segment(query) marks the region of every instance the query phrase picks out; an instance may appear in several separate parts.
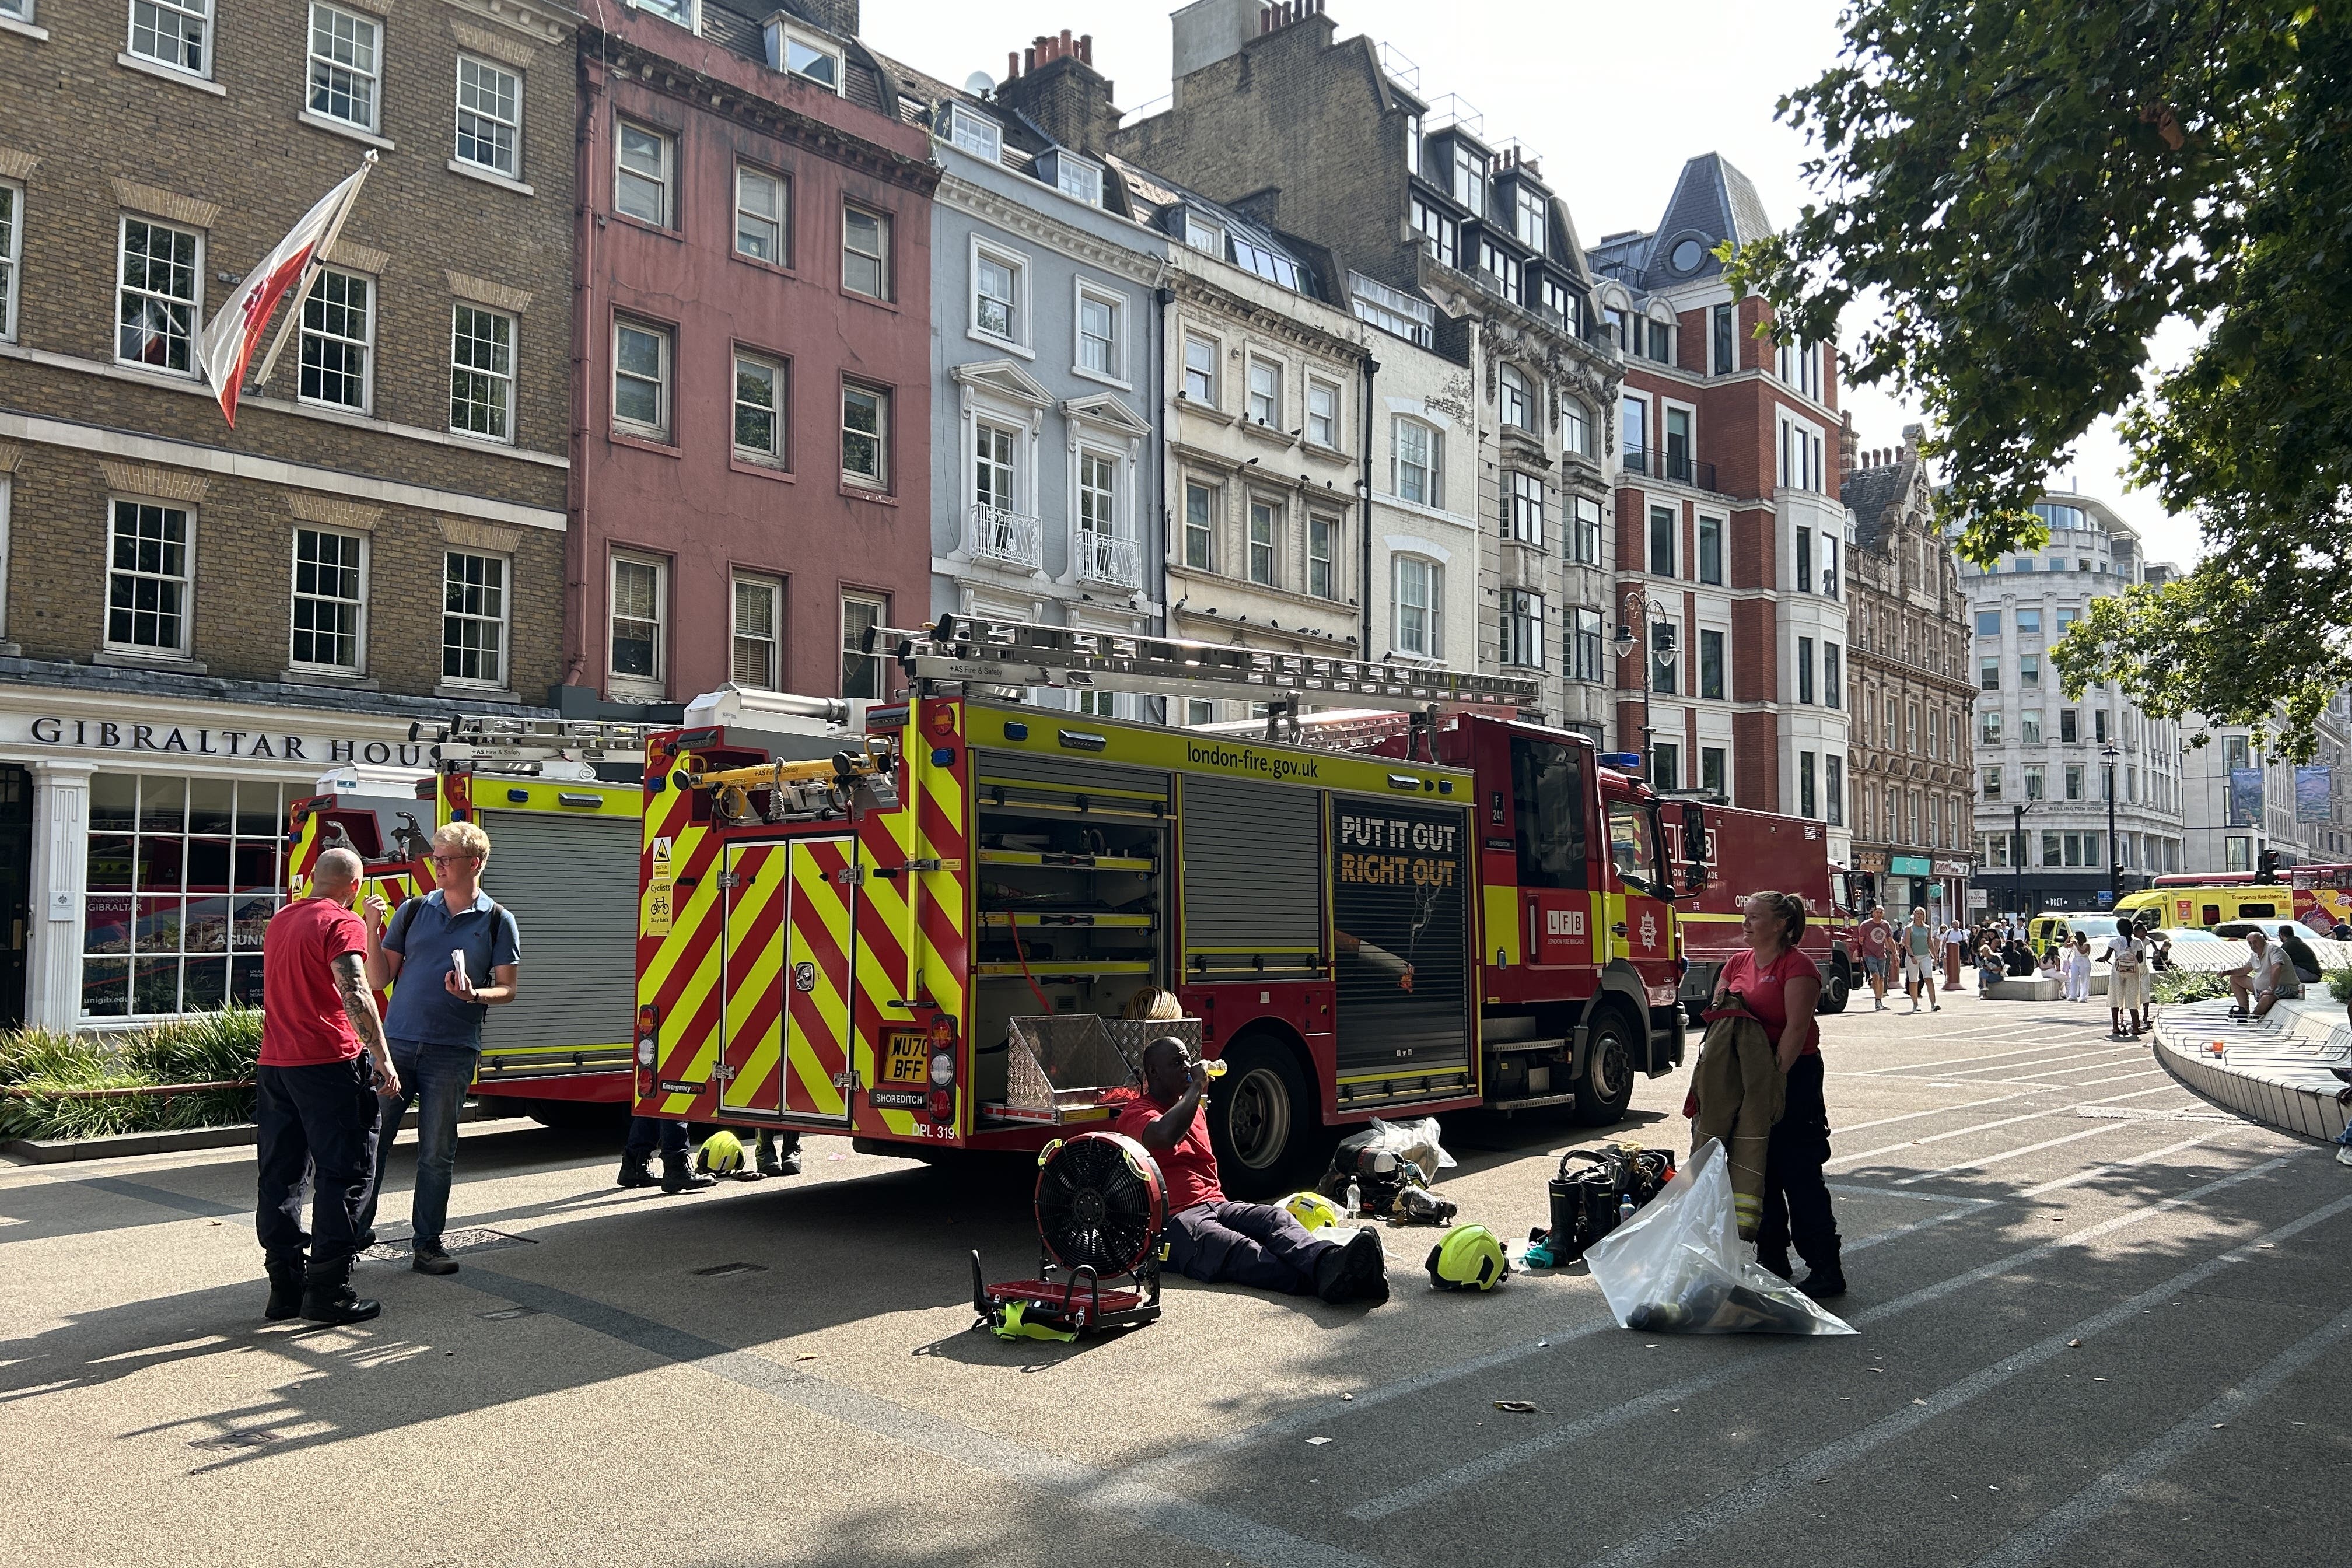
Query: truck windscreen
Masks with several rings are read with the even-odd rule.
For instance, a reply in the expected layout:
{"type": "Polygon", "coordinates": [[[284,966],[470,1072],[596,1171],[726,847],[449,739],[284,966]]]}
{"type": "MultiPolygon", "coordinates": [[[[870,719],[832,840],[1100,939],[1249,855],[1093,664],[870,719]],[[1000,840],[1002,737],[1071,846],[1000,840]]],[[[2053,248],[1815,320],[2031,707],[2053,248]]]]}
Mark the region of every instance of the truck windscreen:
{"type": "Polygon", "coordinates": [[[1585,782],[1577,752],[1567,745],[1516,737],[1511,742],[1513,796],[1518,883],[1525,888],[1579,889],[1586,886],[1585,782]]]}

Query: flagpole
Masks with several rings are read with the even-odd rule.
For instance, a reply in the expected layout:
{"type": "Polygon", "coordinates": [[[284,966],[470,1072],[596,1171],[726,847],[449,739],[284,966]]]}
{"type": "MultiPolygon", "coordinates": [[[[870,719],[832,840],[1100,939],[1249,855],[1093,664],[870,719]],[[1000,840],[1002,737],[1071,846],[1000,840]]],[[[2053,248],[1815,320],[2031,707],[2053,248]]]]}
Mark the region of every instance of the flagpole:
{"type": "Polygon", "coordinates": [[[379,162],[377,152],[371,150],[365,155],[361,171],[319,246],[315,248],[292,295],[291,309],[269,351],[250,384],[257,392],[266,384],[277,360],[301,319],[310,286],[333,247],[366,179],[379,162]]]}

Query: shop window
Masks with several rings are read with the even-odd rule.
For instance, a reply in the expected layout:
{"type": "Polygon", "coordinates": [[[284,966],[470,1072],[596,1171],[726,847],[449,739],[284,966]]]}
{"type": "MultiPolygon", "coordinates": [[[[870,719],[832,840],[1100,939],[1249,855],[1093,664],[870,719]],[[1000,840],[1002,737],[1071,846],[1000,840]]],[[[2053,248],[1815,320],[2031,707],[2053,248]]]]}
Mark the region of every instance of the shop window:
{"type": "Polygon", "coordinates": [[[99,773],[91,780],[84,919],[83,1014],[91,1018],[121,1018],[262,1005],[261,951],[264,930],[281,901],[285,789],[275,782],[99,773]]]}

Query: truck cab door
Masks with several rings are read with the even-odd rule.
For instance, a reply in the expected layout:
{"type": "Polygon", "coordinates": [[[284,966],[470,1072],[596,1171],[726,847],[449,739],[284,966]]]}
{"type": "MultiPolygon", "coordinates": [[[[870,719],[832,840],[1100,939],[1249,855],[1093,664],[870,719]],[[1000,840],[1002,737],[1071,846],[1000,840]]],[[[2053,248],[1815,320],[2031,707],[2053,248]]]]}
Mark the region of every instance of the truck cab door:
{"type": "Polygon", "coordinates": [[[1594,968],[1607,962],[1607,937],[1592,890],[1588,885],[1587,804],[1591,783],[1582,764],[1582,754],[1567,745],[1516,735],[1510,742],[1517,872],[1518,936],[1525,942],[1525,963],[1538,969],[1594,968]]]}
{"type": "Polygon", "coordinates": [[[1673,904],[1665,896],[1671,873],[1655,814],[1647,804],[1625,795],[1606,802],[1610,860],[1609,958],[1627,960],[1638,973],[1654,1005],[1672,1005],[1678,987],[1675,967],[1673,904]]]}

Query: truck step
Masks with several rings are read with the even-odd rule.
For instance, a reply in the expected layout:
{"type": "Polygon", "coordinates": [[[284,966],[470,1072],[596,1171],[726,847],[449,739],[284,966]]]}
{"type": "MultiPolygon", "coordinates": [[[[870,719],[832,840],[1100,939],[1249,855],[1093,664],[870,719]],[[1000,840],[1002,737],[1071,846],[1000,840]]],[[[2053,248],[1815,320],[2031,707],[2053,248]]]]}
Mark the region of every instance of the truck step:
{"type": "Polygon", "coordinates": [[[1486,1109],[1507,1112],[1570,1103],[1578,1097],[1572,1092],[1568,1092],[1537,1095],[1504,1100],[1491,1100],[1486,1102],[1486,1109]]]}

